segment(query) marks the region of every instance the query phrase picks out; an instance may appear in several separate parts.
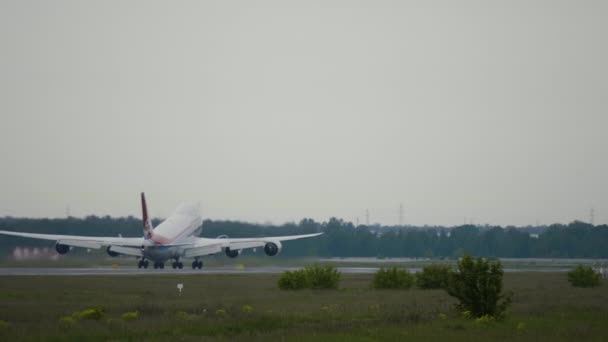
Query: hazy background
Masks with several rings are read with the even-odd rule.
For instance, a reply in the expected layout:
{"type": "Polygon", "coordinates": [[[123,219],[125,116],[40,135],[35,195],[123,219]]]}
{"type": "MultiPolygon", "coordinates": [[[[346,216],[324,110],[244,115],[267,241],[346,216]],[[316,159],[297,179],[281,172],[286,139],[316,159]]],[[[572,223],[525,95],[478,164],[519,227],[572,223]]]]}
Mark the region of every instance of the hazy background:
{"type": "Polygon", "coordinates": [[[595,207],[595,224],[608,222],[608,161],[606,157],[608,117],[608,3],[604,1],[52,1],[1,1],[0,11],[0,215],[61,217],[69,204],[71,215],[139,215],[138,192],[146,190],[153,215],[166,217],[180,201],[201,201],[204,217],[278,223],[309,217],[322,220],[335,216],[364,223],[366,207],[372,223],[397,224],[399,203],[404,203],[404,223],[453,225],[464,222],[520,225],[589,220],[589,209],[595,207]]]}

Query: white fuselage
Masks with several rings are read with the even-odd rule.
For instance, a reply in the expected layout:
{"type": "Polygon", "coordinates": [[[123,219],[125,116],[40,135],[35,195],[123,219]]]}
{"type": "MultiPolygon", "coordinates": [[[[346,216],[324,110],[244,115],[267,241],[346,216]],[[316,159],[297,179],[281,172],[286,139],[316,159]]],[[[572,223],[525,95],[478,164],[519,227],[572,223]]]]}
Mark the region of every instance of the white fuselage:
{"type": "Polygon", "coordinates": [[[164,221],[154,228],[151,239],[144,240],[143,256],[148,259],[159,262],[163,262],[169,259],[176,259],[183,256],[183,248],[179,245],[183,244],[185,246],[190,244],[197,238],[192,235],[202,225],[202,219],[198,207],[190,204],[182,204],[164,221]]]}

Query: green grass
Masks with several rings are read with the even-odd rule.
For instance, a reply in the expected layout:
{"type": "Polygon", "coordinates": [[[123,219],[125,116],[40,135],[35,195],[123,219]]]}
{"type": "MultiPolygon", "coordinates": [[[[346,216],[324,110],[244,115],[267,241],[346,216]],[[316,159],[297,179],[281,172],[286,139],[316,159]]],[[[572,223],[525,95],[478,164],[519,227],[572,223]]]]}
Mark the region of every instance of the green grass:
{"type": "Polygon", "coordinates": [[[103,276],[69,277],[63,276],[0,277],[0,322],[0,340],[49,340],[53,341],[106,340],[201,340],[268,340],[325,341],[342,340],[365,341],[410,339],[427,341],[550,340],[564,341],[605,339],[605,325],[608,320],[608,286],[604,284],[594,289],[572,288],[567,281],[565,273],[517,273],[505,275],[506,288],[515,292],[514,302],[505,321],[484,324],[465,319],[452,309],[455,302],[441,290],[375,290],[370,288],[372,275],[343,275],[340,290],[315,290],[281,291],[276,286],[278,275],[209,275],[103,276]],[[60,320],[89,309],[103,309],[103,319],[88,319],[60,320]],[[123,319],[124,313],[138,311],[138,316],[132,319],[123,319]],[[176,283],[184,283],[184,289],[180,296],[177,290],[176,283]]]}

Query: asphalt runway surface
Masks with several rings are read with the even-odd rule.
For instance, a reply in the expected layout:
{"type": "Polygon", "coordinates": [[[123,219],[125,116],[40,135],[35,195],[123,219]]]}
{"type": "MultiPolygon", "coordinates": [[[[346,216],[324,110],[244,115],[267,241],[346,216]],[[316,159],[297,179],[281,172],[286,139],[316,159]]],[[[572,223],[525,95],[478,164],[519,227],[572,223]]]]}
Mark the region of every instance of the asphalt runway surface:
{"type": "MultiPolygon", "coordinates": [[[[75,268],[0,268],[0,276],[23,276],[27,275],[36,276],[46,275],[53,276],[69,275],[70,276],[93,275],[145,275],[196,274],[275,274],[300,269],[300,267],[262,266],[258,267],[248,267],[223,266],[221,267],[204,267],[200,270],[191,268],[175,269],[172,268],[156,269],[150,267],[147,269],[140,269],[136,267],[121,267],[117,268],[107,267],[75,268]]],[[[374,273],[378,268],[357,267],[357,268],[344,267],[337,269],[343,273],[374,273]]]]}
{"type": "MultiPolygon", "coordinates": [[[[75,268],[0,268],[0,276],[59,276],[114,275],[180,275],[213,274],[275,274],[300,269],[300,267],[267,266],[247,267],[223,266],[221,267],[210,267],[199,270],[194,270],[190,268],[176,269],[169,268],[159,269],[147,268],[149,269],[139,269],[136,267],[121,267],[117,268],[107,267],[75,268]]],[[[337,267],[338,271],[345,274],[373,274],[380,268],[376,267],[337,267]]],[[[568,272],[571,268],[535,268],[533,269],[505,269],[505,272],[568,272]]],[[[409,271],[416,272],[420,270],[419,268],[408,268],[409,271]]]]}

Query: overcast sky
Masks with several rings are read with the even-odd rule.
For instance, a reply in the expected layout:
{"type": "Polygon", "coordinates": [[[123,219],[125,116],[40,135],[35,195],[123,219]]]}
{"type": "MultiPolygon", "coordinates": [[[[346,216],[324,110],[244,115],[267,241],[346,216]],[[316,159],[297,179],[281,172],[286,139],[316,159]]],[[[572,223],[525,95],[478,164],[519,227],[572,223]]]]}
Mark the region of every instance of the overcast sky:
{"type": "Polygon", "coordinates": [[[372,222],[397,224],[399,203],[404,203],[404,223],[455,225],[465,222],[520,225],[588,220],[591,206],[595,208],[595,223],[608,223],[608,1],[375,1],[1,1],[0,9],[0,216],[62,217],[68,204],[72,215],[140,215],[138,193],[145,190],[153,214],[164,218],[180,201],[200,201],[204,217],[278,223],[309,217],[324,221],[333,216],[364,223],[367,208],[372,222]]]}

